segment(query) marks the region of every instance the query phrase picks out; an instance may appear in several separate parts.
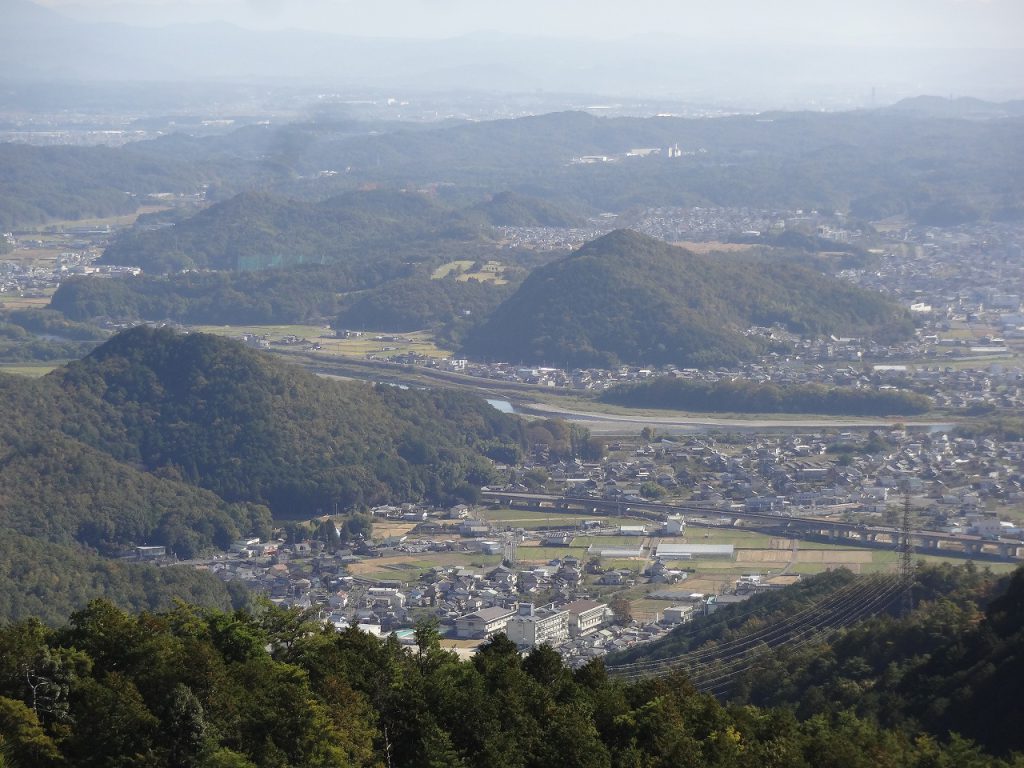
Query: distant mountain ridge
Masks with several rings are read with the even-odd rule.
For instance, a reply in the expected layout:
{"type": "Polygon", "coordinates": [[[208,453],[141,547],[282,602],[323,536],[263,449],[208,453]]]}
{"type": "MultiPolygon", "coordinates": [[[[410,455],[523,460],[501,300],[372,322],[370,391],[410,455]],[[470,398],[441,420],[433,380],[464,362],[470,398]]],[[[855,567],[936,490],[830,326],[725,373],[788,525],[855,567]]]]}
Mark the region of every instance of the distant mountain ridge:
{"type": "MultiPolygon", "coordinates": [[[[200,138],[181,135],[134,143],[121,148],[0,146],[0,223],[5,227],[132,210],[154,191],[206,192],[207,200],[223,202],[241,192],[310,204],[362,190],[422,189],[453,209],[469,206],[490,195],[495,198],[455,224],[569,222],[576,216],[671,205],[840,210],[867,221],[901,214],[954,225],[965,217],[942,212],[965,211],[980,219],[1024,202],[1024,182],[1016,171],[1024,158],[1023,117],[987,120],[934,118],[913,111],[863,111],[838,114],[771,113],[710,119],[599,117],[578,111],[482,122],[457,121],[415,126],[330,121],[244,127],[230,134],[200,138]],[[625,156],[631,148],[677,145],[691,154],[681,158],[625,156]],[[583,165],[571,161],[583,155],[609,156],[614,162],[583,165]]],[[[257,229],[242,234],[261,247],[267,235],[257,229]]],[[[189,252],[172,259],[188,267],[189,252]]],[[[311,215],[296,208],[296,218],[311,215]]]]}
{"type": "Polygon", "coordinates": [[[222,23],[184,24],[150,28],[110,22],[78,21],[24,0],[6,0],[0,36],[0,70],[7,79],[20,81],[303,82],[363,89],[369,87],[421,90],[484,89],[492,92],[637,93],[639,83],[647,94],[705,99],[710,92],[763,105],[766,99],[791,101],[792,94],[825,93],[830,86],[863,92],[873,84],[894,89],[915,83],[929,90],[1009,92],[1020,87],[1014,73],[1020,71],[1024,56],[1020,50],[959,50],[955,56],[944,50],[889,49],[738,42],[730,44],[691,37],[684,43],[651,35],[610,43],[604,40],[481,33],[445,39],[370,38],[297,30],[264,33],[222,23]],[[565,61],[587,63],[565,67],[565,61]]]}
{"type": "Polygon", "coordinates": [[[970,97],[948,98],[926,95],[904,99],[883,109],[890,112],[911,113],[933,117],[977,119],[993,119],[1024,116],[1024,100],[1014,100],[1002,102],[994,102],[970,97]]]}
{"type": "Polygon", "coordinates": [[[512,296],[504,302],[468,338],[462,352],[473,357],[577,367],[635,364],[703,366],[736,363],[764,350],[764,342],[743,333],[749,326],[781,325],[793,331],[811,334],[829,332],[855,333],[888,326],[890,333],[907,335],[912,329],[904,313],[880,295],[869,293],[791,263],[736,257],[717,259],[701,256],[632,231],[618,230],[585,245],[566,258],[534,270],[512,296]]]}

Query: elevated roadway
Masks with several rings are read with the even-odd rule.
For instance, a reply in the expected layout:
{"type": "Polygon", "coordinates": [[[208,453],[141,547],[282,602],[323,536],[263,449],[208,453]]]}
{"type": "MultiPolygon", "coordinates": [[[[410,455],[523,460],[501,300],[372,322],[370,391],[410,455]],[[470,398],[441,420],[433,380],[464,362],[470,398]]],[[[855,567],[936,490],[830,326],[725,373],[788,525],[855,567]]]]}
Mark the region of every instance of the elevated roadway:
{"type": "MultiPolygon", "coordinates": [[[[898,544],[901,533],[899,527],[871,526],[822,518],[751,512],[718,506],[641,501],[622,501],[611,499],[488,490],[481,493],[483,500],[514,508],[562,512],[640,517],[660,521],[673,514],[728,520],[732,526],[741,521],[753,523],[754,527],[774,530],[793,538],[821,539],[854,545],[891,548],[898,544]]],[[[1021,559],[1022,542],[1008,539],[989,539],[977,536],[915,529],[910,535],[914,548],[922,553],[959,556],[1013,562],[1021,559]]]]}

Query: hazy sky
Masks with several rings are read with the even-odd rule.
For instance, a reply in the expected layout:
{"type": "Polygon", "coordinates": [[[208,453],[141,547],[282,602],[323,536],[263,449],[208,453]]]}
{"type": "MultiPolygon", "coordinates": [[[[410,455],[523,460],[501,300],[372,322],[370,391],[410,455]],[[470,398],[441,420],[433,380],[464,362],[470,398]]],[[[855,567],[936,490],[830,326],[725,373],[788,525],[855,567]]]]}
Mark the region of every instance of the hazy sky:
{"type": "Polygon", "coordinates": [[[82,17],[150,24],[223,20],[253,28],[268,29],[294,27],[356,35],[450,37],[482,31],[499,31],[515,34],[616,38],[647,34],[741,42],[775,42],[834,45],[1006,48],[1021,48],[1024,28],[1024,0],[701,0],[435,0],[209,0],[203,3],[186,0],[36,0],[41,4],[82,17]]]}

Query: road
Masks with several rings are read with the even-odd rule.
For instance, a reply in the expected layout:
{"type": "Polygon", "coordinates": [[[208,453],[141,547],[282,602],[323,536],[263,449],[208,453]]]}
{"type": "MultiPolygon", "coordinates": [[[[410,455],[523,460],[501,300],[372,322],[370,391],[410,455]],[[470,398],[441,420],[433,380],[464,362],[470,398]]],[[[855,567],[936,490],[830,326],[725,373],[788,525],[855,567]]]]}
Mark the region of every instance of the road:
{"type": "Polygon", "coordinates": [[[474,392],[482,397],[510,400],[517,413],[546,417],[556,417],[585,424],[595,435],[635,433],[649,426],[664,434],[684,434],[716,429],[756,432],[778,430],[839,428],[848,429],[887,429],[898,423],[914,428],[951,430],[955,425],[948,422],[911,420],[895,417],[890,419],[817,416],[798,418],[719,417],[701,414],[683,414],[671,412],[653,415],[618,414],[571,408],[539,401],[540,395],[549,398],[558,393],[547,387],[519,382],[503,382],[417,366],[409,366],[374,360],[319,356],[307,353],[289,352],[288,356],[319,375],[361,378],[407,384],[411,386],[435,386],[439,383],[474,392]]]}
{"type": "Polygon", "coordinates": [[[783,418],[718,418],[701,415],[665,415],[649,416],[612,414],[570,409],[543,403],[532,403],[527,406],[517,406],[517,412],[563,418],[567,420],[583,422],[594,434],[609,433],[620,433],[625,429],[638,431],[646,426],[654,427],[663,432],[693,432],[708,429],[729,429],[741,431],[762,431],[774,429],[824,429],[828,428],[865,429],[890,428],[895,424],[927,429],[952,429],[954,425],[947,422],[925,422],[908,420],[903,418],[879,419],[867,419],[832,417],[783,418]]]}

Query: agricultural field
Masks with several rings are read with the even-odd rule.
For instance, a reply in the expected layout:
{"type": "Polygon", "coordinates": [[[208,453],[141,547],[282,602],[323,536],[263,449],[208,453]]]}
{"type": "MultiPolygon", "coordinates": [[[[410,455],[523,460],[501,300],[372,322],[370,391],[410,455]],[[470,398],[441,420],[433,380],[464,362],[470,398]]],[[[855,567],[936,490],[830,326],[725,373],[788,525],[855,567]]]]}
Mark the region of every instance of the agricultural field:
{"type": "MultiPolygon", "coordinates": [[[[585,564],[598,557],[600,571],[619,570],[634,573],[632,586],[599,585],[600,574],[584,574],[584,592],[602,600],[626,598],[635,617],[648,620],[691,593],[715,594],[730,590],[739,576],[749,574],[796,578],[842,567],[858,574],[893,572],[898,568],[898,553],[892,549],[846,546],[840,543],[800,541],[740,528],[690,526],[685,537],[598,535],[583,530],[583,520],[600,519],[605,526],[651,523],[637,518],[604,518],[539,511],[500,509],[478,510],[477,517],[503,529],[524,529],[528,538],[517,545],[517,564],[520,568],[543,565],[570,556],[585,564]],[[735,546],[733,557],[704,557],[667,561],[670,568],[685,572],[685,579],[674,584],[651,584],[641,575],[654,561],[654,554],[659,543],[728,544],[735,546]],[[575,526],[579,531],[567,547],[540,545],[540,538],[547,527],[569,528],[575,526]],[[603,557],[595,555],[597,550],[614,548],[633,549],[644,547],[639,557],[626,557],[619,553],[603,557]],[[660,599],[650,596],[661,592],[660,599]]],[[[435,552],[429,553],[397,553],[393,556],[360,562],[351,567],[352,574],[366,578],[414,580],[433,568],[458,565],[484,571],[500,563],[501,556],[470,552],[435,552]]],[[[412,524],[379,522],[374,525],[374,536],[411,535],[412,524]]],[[[920,555],[919,561],[963,563],[962,559],[920,555]]],[[[1014,564],[985,564],[998,574],[1011,571],[1014,564]]],[[[455,530],[432,536],[436,539],[455,538],[455,530]]]]}
{"type": "Polygon", "coordinates": [[[49,290],[42,295],[34,296],[22,296],[12,293],[0,293],[0,309],[41,309],[47,307],[50,302],[50,296],[53,291],[49,290]]]}
{"type": "Polygon", "coordinates": [[[33,378],[37,378],[45,375],[61,365],[58,363],[48,362],[42,363],[25,363],[6,365],[0,365],[0,372],[33,378]]]}
{"type": "Polygon", "coordinates": [[[478,514],[479,518],[494,524],[506,525],[513,528],[535,529],[542,527],[562,527],[580,525],[587,520],[597,519],[592,516],[540,512],[528,510],[494,509],[485,509],[478,514]]]}
{"type": "Polygon", "coordinates": [[[702,255],[706,255],[712,253],[740,253],[745,252],[757,247],[751,244],[735,243],[727,243],[719,241],[673,241],[672,245],[678,246],[697,254],[702,255]]]}
{"type": "Polygon", "coordinates": [[[435,568],[452,567],[463,567],[484,570],[489,570],[501,563],[501,555],[487,555],[477,552],[427,552],[429,553],[404,554],[388,557],[367,559],[350,565],[348,570],[351,575],[362,578],[388,580],[401,580],[407,583],[417,582],[421,575],[435,568]]]}
{"type": "Polygon", "coordinates": [[[471,260],[458,260],[449,262],[438,267],[432,273],[431,278],[436,280],[444,278],[454,274],[457,275],[461,274],[472,267],[475,262],[471,260]]]}
{"type": "Polygon", "coordinates": [[[320,348],[315,352],[319,355],[364,358],[369,355],[389,356],[413,352],[431,357],[446,358],[451,353],[436,346],[430,334],[423,332],[397,334],[369,331],[360,336],[344,339],[336,338],[334,331],[327,326],[305,325],[251,325],[247,326],[194,326],[191,330],[235,338],[247,335],[266,338],[270,351],[308,350],[309,345],[319,344],[320,348]],[[284,343],[286,339],[297,338],[298,343],[284,343]]]}
{"type": "Polygon", "coordinates": [[[496,261],[488,261],[479,270],[470,271],[477,262],[470,260],[455,260],[440,266],[433,271],[431,278],[436,280],[454,276],[457,281],[466,282],[472,279],[481,282],[491,282],[496,285],[504,285],[508,282],[503,276],[506,270],[506,266],[496,261]]]}

